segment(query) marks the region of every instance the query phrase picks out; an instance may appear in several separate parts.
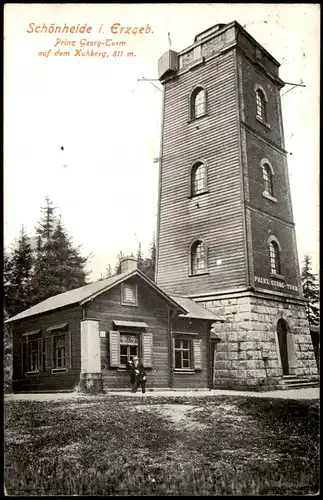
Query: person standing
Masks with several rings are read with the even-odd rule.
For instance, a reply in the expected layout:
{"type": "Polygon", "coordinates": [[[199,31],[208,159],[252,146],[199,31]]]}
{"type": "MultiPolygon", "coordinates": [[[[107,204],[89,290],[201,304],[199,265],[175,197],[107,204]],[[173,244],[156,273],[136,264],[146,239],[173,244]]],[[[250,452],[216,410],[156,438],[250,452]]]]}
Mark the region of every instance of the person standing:
{"type": "Polygon", "coordinates": [[[143,365],[139,360],[137,356],[134,356],[132,360],[129,364],[130,370],[130,376],[132,387],[132,392],[135,393],[137,392],[139,386],[141,385],[142,392],[144,395],[145,391],[146,381],[146,373],[143,365]]]}

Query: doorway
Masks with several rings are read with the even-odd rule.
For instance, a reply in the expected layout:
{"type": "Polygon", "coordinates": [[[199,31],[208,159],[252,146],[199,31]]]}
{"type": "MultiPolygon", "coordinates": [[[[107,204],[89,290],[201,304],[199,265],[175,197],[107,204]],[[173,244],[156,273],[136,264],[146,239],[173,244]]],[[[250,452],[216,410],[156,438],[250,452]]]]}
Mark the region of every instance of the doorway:
{"type": "Polygon", "coordinates": [[[318,371],[318,373],[320,368],[319,365],[319,356],[320,352],[319,347],[319,328],[320,327],[312,325],[314,326],[310,326],[310,333],[313,346],[314,353],[316,361],[318,371]]]}
{"type": "Polygon", "coordinates": [[[288,375],[289,373],[288,351],[287,342],[288,326],[287,322],[283,319],[279,319],[277,325],[277,331],[279,347],[280,354],[283,373],[283,375],[288,375]]]}

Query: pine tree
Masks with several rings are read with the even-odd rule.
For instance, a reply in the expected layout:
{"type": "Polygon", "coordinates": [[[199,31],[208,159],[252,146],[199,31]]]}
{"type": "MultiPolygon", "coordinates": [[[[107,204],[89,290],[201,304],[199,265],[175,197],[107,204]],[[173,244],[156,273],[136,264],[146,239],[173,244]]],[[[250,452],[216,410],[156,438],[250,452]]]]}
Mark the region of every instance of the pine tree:
{"type": "Polygon", "coordinates": [[[86,284],[86,278],[88,273],[85,270],[85,266],[89,257],[82,257],[80,251],[80,247],[74,248],[72,241],[62,223],[61,218],[57,218],[52,202],[46,197],[46,206],[42,208],[42,217],[36,229],[38,237],[38,241],[33,282],[33,287],[34,303],[37,303],[51,296],[80,287],[86,284]]]}
{"type": "Polygon", "coordinates": [[[54,293],[60,293],[80,287],[86,284],[86,278],[87,274],[84,269],[84,267],[87,261],[87,258],[81,256],[79,248],[73,248],[72,239],[68,235],[66,230],[62,224],[60,217],[52,234],[50,247],[53,255],[53,261],[55,264],[51,271],[51,285],[54,293]]]}
{"type": "Polygon", "coordinates": [[[137,265],[138,269],[142,270],[144,268],[145,264],[145,258],[143,256],[141,247],[141,243],[139,241],[138,248],[136,257],[137,261],[137,265]]]}
{"type": "Polygon", "coordinates": [[[102,272],[99,280],[100,281],[106,279],[112,276],[112,269],[110,264],[109,263],[107,269],[106,267],[106,271],[103,275],[102,272]]]}
{"type": "Polygon", "coordinates": [[[115,265],[115,274],[120,274],[121,272],[121,260],[122,260],[124,256],[123,257],[123,253],[121,250],[117,256],[117,261],[115,265]]]}
{"type": "MultiPolygon", "coordinates": [[[[149,253],[149,257],[145,257],[142,251],[141,245],[140,241],[139,243],[136,255],[137,263],[137,267],[152,280],[154,281],[155,269],[156,251],[155,234],[150,245],[149,253]]],[[[117,260],[114,268],[115,270],[114,274],[121,274],[121,261],[124,257],[123,253],[121,250],[117,256],[117,260]]],[[[112,275],[110,264],[107,269],[107,273],[104,275],[101,274],[100,280],[104,279],[112,275]]],[[[133,257],[133,254],[130,255],[133,257]]]]}
{"type": "Polygon", "coordinates": [[[149,253],[149,257],[147,257],[143,258],[141,262],[138,261],[138,268],[152,280],[154,281],[155,276],[155,261],[156,251],[155,238],[155,234],[152,241],[150,245],[149,253]]]}
{"type": "Polygon", "coordinates": [[[150,246],[150,250],[151,268],[151,279],[154,280],[155,280],[155,276],[156,260],[156,244],[155,233],[153,236],[153,239],[150,246]]]}
{"type": "Polygon", "coordinates": [[[53,276],[56,269],[56,260],[54,252],[52,236],[57,224],[56,207],[53,207],[53,203],[48,196],[45,198],[46,206],[41,208],[41,218],[36,228],[37,244],[36,257],[35,261],[34,274],[32,282],[34,305],[49,297],[58,293],[57,288],[56,280],[53,276]]]}
{"type": "Polygon", "coordinates": [[[11,316],[15,315],[28,308],[32,303],[32,281],[33,263],[34,261],[32,248],[29,243],[29,239],[25,231],[23,226],[18,237],[12,246],[12,252],[10,256],[5,252],[4,257],[4,291],[6,307],[9,314],[11,316]]]}
{"type": "Polygon", "coordinates": [[[309,255],[305,255],[301,274],[301,278],[304,298],[308,300],[307,308],[307,312],[308,318],[310,325],[318,325],[320,320],[319,299],[319,289],[317,275],[312,272],[312,264],[311,259],[309,255]]]}
{"type": "Polygon", "coordinates": [[[47,242],[49,242],[57,223],[56,207],[54,207],[52,202],[48,196],[45,197],[46,206],[41,208],[42,216],[36,228],[36,234],[38,237],[38,250],[47,242]]]}

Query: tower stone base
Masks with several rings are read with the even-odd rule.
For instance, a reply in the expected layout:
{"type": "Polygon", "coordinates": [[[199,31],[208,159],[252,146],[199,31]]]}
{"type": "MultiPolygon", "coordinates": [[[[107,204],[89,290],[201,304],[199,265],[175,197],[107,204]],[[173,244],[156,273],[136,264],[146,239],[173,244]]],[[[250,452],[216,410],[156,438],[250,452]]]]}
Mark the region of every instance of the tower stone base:
{"type": "Polygon", "coordinates": [[[257,391],[277,389],[284,376],[289,375],[300,378],[305,378],[309,381],[318,380],[318,372],[306,312],[304,301],[297,299],[245,292],[202,302],[196,299],[203,306],[225,317],[226,323],[216,323],[212,326],[214,332],[220,340],[215,346],[213,366],[213,387],[257,391]],[[285,329],[283,333],[278,325],[284,324],[285,329]]]}

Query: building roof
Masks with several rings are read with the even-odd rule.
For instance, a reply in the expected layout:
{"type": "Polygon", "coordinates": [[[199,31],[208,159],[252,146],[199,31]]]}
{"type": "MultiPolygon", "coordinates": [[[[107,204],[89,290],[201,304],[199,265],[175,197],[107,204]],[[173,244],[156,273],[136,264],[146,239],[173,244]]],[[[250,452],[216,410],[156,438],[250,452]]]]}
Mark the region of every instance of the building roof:
{"type": "Polygon", "coordinates": [[[186,297],[172,295],[171,297],[188,312],[185,314],[180,314],[180,317],[185,317],[193,319],[201,319],[220,322],[224,322],[225,320],[224,318],[202,306],[194,301],[186,297]]]}
{"type": "Polygon", "coordinates": [[[7,322],[17,321],[22,319],[58,309],[70,305],[80,303],[91,297],[94,294],[105,289],[106,287],[110,287],[125,278],[125,277],[131,273],[128,272],[111,277],[104,280],[92,283],[76,289],[53,296],[10,318],[7,322]]]}
{"type": "Polygon", "coordinates": [[[132,276],[138,276],[146,282],[153,290],[174,307],[179,310],[183,317],[188,317],[216,321],[223,321],[223,319],[192,301],[191,299],[179,297],[172,297],[165,292],[144,274],[137,269],[125,272],[100,281],[95,282],[76,289],[53,296],[18,314],[6,320],[5,323],[14,322],[22,319],[29,318],[47,312],[75,304],[81,305],[94,298],[104,292],[109,290],[132,276]]]}

